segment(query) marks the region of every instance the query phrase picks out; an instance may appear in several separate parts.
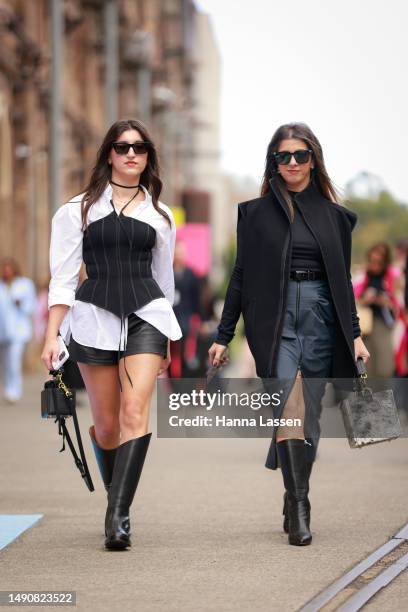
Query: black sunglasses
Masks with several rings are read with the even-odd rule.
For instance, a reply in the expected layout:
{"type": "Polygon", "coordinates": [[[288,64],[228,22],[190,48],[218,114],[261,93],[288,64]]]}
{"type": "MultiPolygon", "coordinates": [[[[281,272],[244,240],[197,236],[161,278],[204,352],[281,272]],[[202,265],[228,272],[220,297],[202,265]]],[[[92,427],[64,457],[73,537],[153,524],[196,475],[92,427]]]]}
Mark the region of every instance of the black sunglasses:
{"type": "Polygon", "coordinates": [[[133,144],[123,141],[113,142],[112,146],[115,151],[118,155],[126,155],[129,151],[131,147],[135,154],[144,154],[150,151],[151,147],[151,143],[147,141],[137,141],[133,144]]]}
{"type": "Polygon", "coordinates": [[[275,152],[274,154],[275,160],[278,165],[288,165],[290,162],[293,155],[297,164],[303,164],[307,163],[310,159],[312,151],[307,149],[301,149],[294,152],[285,151],[275,152]]]}

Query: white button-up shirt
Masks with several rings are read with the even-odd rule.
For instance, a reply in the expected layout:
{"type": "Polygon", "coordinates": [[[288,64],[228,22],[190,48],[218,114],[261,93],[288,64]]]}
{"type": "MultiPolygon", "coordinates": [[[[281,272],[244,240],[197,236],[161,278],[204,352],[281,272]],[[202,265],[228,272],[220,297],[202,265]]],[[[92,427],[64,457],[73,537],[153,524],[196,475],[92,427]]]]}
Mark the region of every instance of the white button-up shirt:
{"type": "MultiPolygon", "coordinates": [[[[50,252],[50,264],[51,278],[48,297],[48,308],[56,304],[66,304],[70,307],[60,327],[60,333],[67,344],[72,334],[75,341],[83,345],[108,350],[117,350],[121,338],[120,349],[124,349],[127,336],[128,320],[126,316],[124,333],[120,339],[120,317],[98,306],[75,299],[81,265],[83,261],[82,255],[83,237],[81,211],[82,193],[58,209],[52,220],[50,252]]],[[[156,243],[152,250],[152,274],[164,294],[164,298],[157,298],[135,311],[136,315],[148,322],[173,341],[179,339],[182,333],[172,307],[174,300],[174,280],[173,265],[176,231],[173,215],[169,207],[160,202],[159,207],[168,214],[171,220],[171,228],[166,220],[154,207],[150,195],[144,187],[145,199],[128,215],[149,224],[156,230],[156,243]]],[[[112,188],[109,183],[103,194],[91,207],[88,213],[88,224],[100,219],[112,213],[112,188]]]]}

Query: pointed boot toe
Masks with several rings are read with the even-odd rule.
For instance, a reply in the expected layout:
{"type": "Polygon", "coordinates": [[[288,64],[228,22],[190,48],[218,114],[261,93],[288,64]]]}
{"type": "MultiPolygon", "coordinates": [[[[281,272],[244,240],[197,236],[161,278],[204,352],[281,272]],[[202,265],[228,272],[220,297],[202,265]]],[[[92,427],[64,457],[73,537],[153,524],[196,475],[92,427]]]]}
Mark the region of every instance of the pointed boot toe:
{"type": "Polygon", "coordinates": [[[106,513],[105,524],[105,548],[112,550],[121,550],[131,546],[130,533],[130,519],[125,509],[117,508],[108,508],[106,513]]]}

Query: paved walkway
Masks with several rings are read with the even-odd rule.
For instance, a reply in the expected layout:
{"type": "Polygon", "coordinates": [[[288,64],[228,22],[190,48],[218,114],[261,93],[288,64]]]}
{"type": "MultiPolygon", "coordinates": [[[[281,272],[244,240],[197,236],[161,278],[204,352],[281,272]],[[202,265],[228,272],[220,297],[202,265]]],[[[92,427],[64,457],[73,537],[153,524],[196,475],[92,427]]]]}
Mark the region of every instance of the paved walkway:
{"type": "MultiPolygon", "coordinates": [[[[41,421],[39,397],[42,381],[38,376],[27,379],[24,399],[19,406],[0,405],[1,433],[0,514],[44,514],[43,518],[0,552],[0,590],[76,590],[79,610],[161,612],[238,611],[294,611],[329,583],[394,534],[408,519],[408,439],[403,439],[361,450],[350,450],[345,440],[322,440],[311,482],[313,544],[307,548],[289,546],[281,527],[281,506],[283,490],[280,473],[267,470],[263,467],[268,441],[264,439],[153,439],[132,512],[133,548],[124,552],[108,552],[103,549],[103,523],[105,499],[86,432],[91,419],[85,396],[79,415],[91,471],[97,490],[91,495],[82,482],[68,451],[58,454],[61,444],[53,421],[41,421]]],[[[369,605],[374,610],[399,611],[408,607],[408,578],[405,572],[369,605]]]]}

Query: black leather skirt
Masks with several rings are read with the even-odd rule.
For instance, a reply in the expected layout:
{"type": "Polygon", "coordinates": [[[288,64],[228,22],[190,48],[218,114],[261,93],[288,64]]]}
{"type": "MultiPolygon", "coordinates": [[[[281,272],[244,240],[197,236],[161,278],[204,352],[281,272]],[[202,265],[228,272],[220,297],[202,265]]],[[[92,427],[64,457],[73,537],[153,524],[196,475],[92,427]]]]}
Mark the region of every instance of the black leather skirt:
{"type": "Polygon", "coordinates": [[[126,351],[108,350],[85,346],[76,342],[72,336],[68,348],[71,360],[81,363],[85,363],[93,365],[116,365],[121,358],[136,354],[145,353],[153,353],[166,357],[167,353],[167,344],[168,338],[156,328],[133,313],[128,316],[128,333],[126,351]]]}

